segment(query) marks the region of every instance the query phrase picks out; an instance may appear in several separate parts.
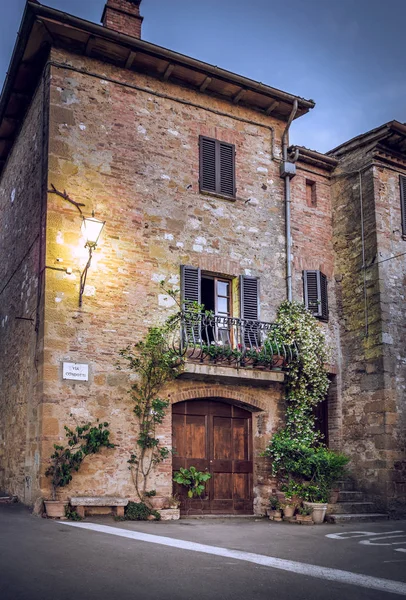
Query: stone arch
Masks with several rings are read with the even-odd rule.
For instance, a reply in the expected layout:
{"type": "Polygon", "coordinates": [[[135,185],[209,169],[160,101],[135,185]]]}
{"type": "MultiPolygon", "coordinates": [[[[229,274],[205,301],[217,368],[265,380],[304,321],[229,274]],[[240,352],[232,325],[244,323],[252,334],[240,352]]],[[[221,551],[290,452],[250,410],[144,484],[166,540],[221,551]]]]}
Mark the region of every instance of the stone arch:
{"type": "Polygon", "coordinates": [[[195,387],[185,390],[169,394],[169,399],[172,405],[173,404],[189,400],[195,400],[201,398],[211,398],[215,397],[227,401],[232,401],[238,404],[241,404],[248,408],[250,408],[254,411],[267,411],[269,407],[267,406],[265,401],[259,399],[255,396],[240,390],[228,389],[225,385],[215,385],[195,387]]]}

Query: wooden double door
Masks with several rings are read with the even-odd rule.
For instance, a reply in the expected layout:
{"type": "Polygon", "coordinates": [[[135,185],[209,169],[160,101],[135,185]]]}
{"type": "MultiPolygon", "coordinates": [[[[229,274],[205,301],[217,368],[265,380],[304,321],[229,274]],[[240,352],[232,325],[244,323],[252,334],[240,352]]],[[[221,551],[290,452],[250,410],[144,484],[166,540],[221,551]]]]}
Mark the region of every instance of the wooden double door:
{"type": "Polygon", "coordinates": [[[173,438],[172,445],[175,452],[173,458],[173,472],[178,471],[180,467],[187,468],[193,466],[200,471],[208,471],[212,477],[206,484],[206,488],[200,499],[188,500],[186,488],[174,483],[174,492],[181,497],[181,511],[190,514],[253,514],[252,483],[253,464],[252,459],[252,419],[250,411],[213,399],[181,402],[172,406],[172,426],[173,438]]]}

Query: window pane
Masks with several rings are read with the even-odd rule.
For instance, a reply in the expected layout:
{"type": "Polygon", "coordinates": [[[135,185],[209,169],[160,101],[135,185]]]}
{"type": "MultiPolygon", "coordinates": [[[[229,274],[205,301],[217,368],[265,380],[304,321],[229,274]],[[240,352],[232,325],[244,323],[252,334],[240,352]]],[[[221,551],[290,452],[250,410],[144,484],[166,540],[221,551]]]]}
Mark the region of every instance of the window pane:
{"type": "Polygon", "coordinates": [[[227,298],[225,298],[219,297],[218,300],[217,312],[220,313],[228,313],[228,303],[227,298]]]}
{"type": "Polygon", "coordinates": [[[229,284],[228,282],[218,281],[217,284],[217,291],[218,295],[223,296],[228,296],[229,292],[229,284]]]}

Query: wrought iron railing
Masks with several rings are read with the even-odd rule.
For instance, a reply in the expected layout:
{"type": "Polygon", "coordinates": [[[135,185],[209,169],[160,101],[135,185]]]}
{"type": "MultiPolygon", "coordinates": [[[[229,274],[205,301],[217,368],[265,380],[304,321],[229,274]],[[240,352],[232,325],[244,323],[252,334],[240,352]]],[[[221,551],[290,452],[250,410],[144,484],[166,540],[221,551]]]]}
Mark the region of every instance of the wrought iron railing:
{"type": "Polygon", "coordinates": [[[281,336],[277,325],[265,322],[228,317],[204,313],[191,313],[185,312],[180,314],[180,338],[175,342],[183,356],[189,360],[204,362],[209,361],[243,367],[250,366],[266,368],[285,368],[293,358],[298,355],[298,349],[296,345],[287,345],[280,341],[281,336]]]}

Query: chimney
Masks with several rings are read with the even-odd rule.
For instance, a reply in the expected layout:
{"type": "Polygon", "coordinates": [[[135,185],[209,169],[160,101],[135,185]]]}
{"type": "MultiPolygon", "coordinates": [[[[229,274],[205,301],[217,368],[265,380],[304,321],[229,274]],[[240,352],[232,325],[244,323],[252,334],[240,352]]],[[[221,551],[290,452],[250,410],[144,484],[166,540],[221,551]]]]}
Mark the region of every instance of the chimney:
{"type": "Polygon", "coordinates": [[[135,37],[139,39],[141,38],[141,27],[143,19],[140,15],[140,4],[142,0],[107,0],[102,17],[103,26],[120,33],[135,37]]]}

